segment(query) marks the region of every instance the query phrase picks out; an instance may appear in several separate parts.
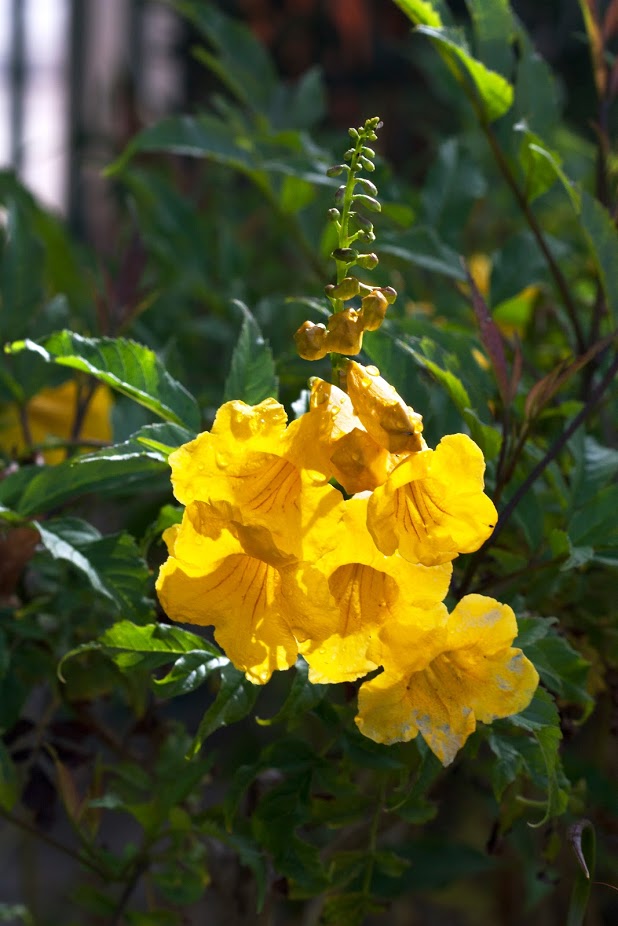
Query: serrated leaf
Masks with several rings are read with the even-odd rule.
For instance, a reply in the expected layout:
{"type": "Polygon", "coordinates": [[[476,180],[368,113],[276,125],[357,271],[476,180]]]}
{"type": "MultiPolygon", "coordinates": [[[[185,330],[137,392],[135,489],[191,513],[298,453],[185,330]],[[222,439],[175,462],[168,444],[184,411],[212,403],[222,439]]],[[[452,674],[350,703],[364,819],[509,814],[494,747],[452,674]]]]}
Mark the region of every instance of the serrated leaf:
{"type": "Polygon", "coordinates": [[[416,32],[427,36],[436,47],[452,72],[465,89],[471,91],[472,97],[481,108],[484,116],[491,122],[505,114],[512,105],[514,93],[512,85],[501,75],[487,68],[470,54],[461,36],[456,30],[436,27],[421,24],[417,27],[416,32]]]}
{"type": "Polygon", "coordinates": [[[87,338],[66,330],[51,335],[36,343],[28,339],[13,342],[4,348],[10,353],[31,352],[48,362],[65,366],[85,372],[131,398],[164,419],[197,430],[200,424],[200,412],[194,398],[179,382],[172,378],[154,352],[145,346],[130,340],[119,338],[87,338]]]}
{"type": "Polygon", "coordinates": [[[118,606],[115,596],[105,584],[87,557],[74,544],[74,538],[67,539],[63,536],[61,520],[56,522],[48,522],[45,526],[34,521],[44,547],[54,559],[62,560],[69,563],[84,575],[94,590],[108,599],[118,606]]]}
{"type": "Polygon", "coordinates": [[[278,380],[271,348],[264,339],[258,325],[250,311],[243,303],[236,301],[235,303],[243,313],[243,322],[239,338],[233,353],[230,370],[225,384],[224,401],[240,400],[255,406],[268,397],[278,398],[278,380]]]}
{"type": "Polygon", "coordinates": [[[245,675],[230,664],[221,669],[220,678],[220,685],[214,702],[203,716],[189,752],[189,757],[196,755],[199,751],[204,741],[214,732],[221,727],[241,720],[252,710],[261,689],[246,680],[245,675]]]}
{"type": "Polygon", "coordinates": [[[52,467],[24,467],[0,481],[0,502],[23,516],[27,517],[51,510],[63,503],[89,493],[130,492],[132,487],[156,480],[163,474],[168,475],[169,467],[161,460],[161,454],[149,453],[143,448],[137,450],[133,446],[130,453],[119,452],[118,456],[107,455],[101,459],[90,455],[63,462],[52,467]]]}

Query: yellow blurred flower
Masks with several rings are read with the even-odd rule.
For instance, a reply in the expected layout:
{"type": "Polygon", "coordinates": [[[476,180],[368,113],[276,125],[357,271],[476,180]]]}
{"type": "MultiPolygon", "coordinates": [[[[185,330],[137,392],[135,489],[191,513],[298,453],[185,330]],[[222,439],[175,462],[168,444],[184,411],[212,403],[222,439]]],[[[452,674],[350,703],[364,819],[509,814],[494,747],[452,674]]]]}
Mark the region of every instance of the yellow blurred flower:
{"type": "Polygon", "coordinates": [[[450,564],[430,568],[408,562],[398,555],[385,557],[376,549],[366,528],[367,497],[357,496],[344,503],[345,511],[337,533],[322,555],[311,559],[311,565],[299,570],[298,585],[303,594],[302,600],[296,601],[293,588],[289,588],[288,597],[292,610],[299,612],[306,608],[306,624],[295,622],[305,639],[298,648],[310,666],[309,678],[314,683],[352,681],[379,667],[381,663],[368,654],[368,648],[382,627],[408,617],[422,623],[440,623],[446,619],[446,610],[442,602],[448,590],[452,572],[450,564]]]}
{"type": "MultiPolygon", "coordinates": [[[[76,414],[79,388],[77,381],[69,380],[59,386],[45,388],[28,401],[26,408],[26,421],[32,445],[41,445],[51,438],[68,441],[71,437],[76,414]]],[[[88,441],[110,442],[112,438],[111,420],[112,398],[110,389],[103,385],[98,385],[90,399],[84,419],[79,431],[79,438],[88,441]]],[[[19,456],[30,451],[22,428],[18,408],[14,403],[0,408],[0,448],[9,455],[19,456]]],[[[56,464],[66,458],[66,449],[58,448],[43,451],[43,457],[48,464],[56,464]]]]}
{"type": "Polygon", "coordinates": [[[222,519],[233,522],[267,538],[278,552],[300,560],[307,524],[322,518],[329,524],[329,515],[342,502],[341,493],[326,484],[331,474],[311,468],[321,465],[321,454],[311,451],[315,446],[315,423],[304,416],[286,427],[287,418],[284,408],[273,399],[268,399],[253,407],[239,401],[226,402],[219,410],[210,432],[203,433],[171,454],[169,459],[175,496],[184,506],[196,501],[208,502],[222,519]]]}
{"type": "Polygon", "coordinates": [[[164,536],[170,556],[160,569],[156,587],[162,606],[172,620],[203,625],[214,625],[216,639],[236,667],[244,671],[248,679],[257,684],[266,683],[275,669],[287,669],[296,661],[297,644],[286,618],[286,605],[281,592],[281,568],[285,568],[285,562],[272,557],[272,546],[260,549],[257,543],[246,543],[241,531],[234,534],[212,507],[200,502],[191,502],[185,511],[182,523],[166,530],[164,536]]]}
{"type": "Polygon", "coordinates": [[[349,361],[346,366],[346,385],[354,411],[370,435],[383,447],[391,453],[400,453],[418,451],[423,448],[422,429],[422,417],[406,404],[393,387],[379,373],[375,366],[365,367],[354,361],[349,361]]]}
{"type": "Polygon", "coordinates": [[[497,513],[492,501],[483,492],[485,463],[481,450],[467,435],[457,434],[443,437],[435,451],[428,449],[408,456],[393,470],[384,484],[376,488],[369,501],[367,525],[378,548],[387,556],[398,550],[405,559],[430,566],[452,560],[460,553],[471,552],[479,548],[491,533],[496,523],[497,513]]]}
{"type": "Polygon", "coordinates": [[[517,632],[515,616],[510,607],[480,595],[468,595],[462,599],[442,625],[419,624],[416,615],[403,613],[400,619],[383,625],[380,638],[369,653],[386,666],[384,672],[360,687],[359,694],[359,712],[356,721],[361,733],[378,742],[388,744],[414,739],[420,732],[430,748],[444,765],[449,765],[479,722],[487,723],[522,711],[529,703],[538,685],[538,672],[520,650],[511,646],[517,632]]]}

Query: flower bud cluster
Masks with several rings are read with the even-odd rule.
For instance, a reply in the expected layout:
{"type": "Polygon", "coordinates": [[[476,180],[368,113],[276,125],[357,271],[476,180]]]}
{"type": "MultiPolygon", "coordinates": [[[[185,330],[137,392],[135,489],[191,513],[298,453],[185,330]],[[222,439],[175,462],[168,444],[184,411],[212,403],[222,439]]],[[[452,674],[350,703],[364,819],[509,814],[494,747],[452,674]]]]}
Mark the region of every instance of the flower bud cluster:
{"type": "Polygon", "coordinates": [[[310,360],[322,359],[327,354],[357,355],[362,346],[363,331],[376,331],[383,322],[388,306],[396,300],[397,292],[391,287],[374,287],[363,282],[350,272],[354,265],[366,271],[372,271],[378,266],[379,260],[376,252],[360,250],[359,243],[371,244],[375,239],[374,227],[366,212],[381,212],[377,187],[372,181],[359,175],[362,170],[374,172],[375,151],[367,144],[377,139],[376,131],[381,125],[378,116],[367,120],[363,126],[348,130],[354,146],[344,153],[344,162],[331,167],[326,174],[332,178],[347,174],[346,182],[339,186],[335,194],[335,206],[327,213],[337,230],[338,244],[331,255],[336,264],[337,280],[324,288],[333,312],[326,325],[305,321],[294,336],[298,352],[303,359],[310,360]],[[358,299],[360,304],[344,305],[349,301],[358,299]]]}

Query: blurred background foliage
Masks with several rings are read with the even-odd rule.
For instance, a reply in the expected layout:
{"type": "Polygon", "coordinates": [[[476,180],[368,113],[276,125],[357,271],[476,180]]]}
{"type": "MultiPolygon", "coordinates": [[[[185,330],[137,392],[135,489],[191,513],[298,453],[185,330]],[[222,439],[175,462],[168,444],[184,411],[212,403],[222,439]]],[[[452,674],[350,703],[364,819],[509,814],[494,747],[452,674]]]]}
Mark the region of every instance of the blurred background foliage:
{"type": "Polygon", "coordinates": [[[609,924],[618,917],[616,799],[618,698],[615,568],[618,563],[615,314],[618,305],[615,126],[617,3],[486,1],[432,4],[468,35],[475,57],[515,85],[514,103],[496,117],[480,85],[445,64],[428,34],[410,34],[411,22],[394,2],[220,2],[174,2],[184,79],[181,105],[154,123],[143,117],[135,84],[119,75],[116,130],[104,139],[76,136],[66,223],[39,203],[9,169],[0,174],[3,232],[0,290],[2,342],[31,340],[0,360],[0,518],[0,801],[7,866],[0,879],[0,921],[42,924],[294,923],[495,924],[609,924]],[[301,664],[258,692],[231,666],[220,666],[210,637],[169,627],[154,598],[154,576],[164,554],[160,532],[180,517],[170,491],[166,453],[209,424],[224,398],[257,401],[276,390],[292,416],[303,411],[308,376],[330,376],[327,361],[311,365],[296,356],[291,335],[303,320],[324,315],[333,237],[326,215],[338,183],[325,175],[346,146],[345,131],[375,113],[384,119],[376,175],[383,211],[375,219],[380,264],[371,281],[400,292],[383,328],[366,338],[364,362],[373,362],[424,417],[428,442],[465,428],[486,453],[488,490],[500,510],[499,529],[487,549],[456,560],[452,601],[468,590],[484,592],[511,604],[520,618],[520,644],[539,670],[544,687],[524,714],[478,730],[454,766],[445,772],[421,743],[379,748],[354,729],[355,686],[309,686],[301,664]],[[47,439],[34,430],[38,412],[49,423],[49,402],[59,416],[47,439]],[[580,862],[591,862],[595,834],[597,859],[592,890],[580,862]],[[92,181],[92,143],[105,175],[92,181]],[[50,467],[50,451],[69,458],[50,467]]]}

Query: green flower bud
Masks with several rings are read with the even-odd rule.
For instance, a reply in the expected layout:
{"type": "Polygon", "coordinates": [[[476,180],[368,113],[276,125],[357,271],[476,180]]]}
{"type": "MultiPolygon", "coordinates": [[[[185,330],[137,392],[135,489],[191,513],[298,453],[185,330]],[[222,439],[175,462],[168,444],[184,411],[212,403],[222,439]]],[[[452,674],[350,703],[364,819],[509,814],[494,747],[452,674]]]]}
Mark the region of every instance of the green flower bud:
{"type": "Polygon", "coordinates": [[[381,287],[379,291],[384,295],[390,305],[394,303],[397,297],[397,292],[391,285],[386,287],[381,287]]]}
{"type": "Polygon", "coordinates": [[[375,165],[368,158],[361,156],[359,160],[363,168],[369,172],[373,172],[375,169],[375,165]]]}
{"type": "Polygon", "coordinates": [[[341,216],[339,210],[333,207],[328,210],[327,214],[330,220],[334,222],[339,220],[341,216]]]}
{"type": "Polygon", "coordinates": [[[334,198],[336,203],[342,203],[345,195],[346,187],[345,185],[341,185],[337,190],[334,198]]]}
{"type": "Polygon", "coordinates": [[[330,167],[326,171],[326,175],[331,178],[339,176],[345,169],[349,170],[348,165],[344,164],[339,164],[330,167]]]}
{"type": "Polygon", "coordinates": [[[355,140],[359,138],[359,134],[358,130],[352,127],[351,126],[348,130],[348,132],[350,137],[355,140]]]}
{"type": "Polygon", "coordinates": [[[375,159],[376,155],[376,152],[371,148],[367,146],[363,146],[361,149],[362,154],[369,158],[374,159],[375,159]]]}
{"type": "Polygon", "coordinates": [[[374,253],[368,253],[364,254],[358,254],[356,263],[361,267],[365,269],[372,270],[378,265],[379,261],[378,256],[374,253]]]}
{"type": "Polygon", "coordinates": [[[355,182],[360,185],[372,196],[377,197],[378,193],[377,187],[369,179],[358,177],[355,182]]]}
{"type": "Polygon", "coordinates": [[[381,212],[381,205],[379,201],[373,197],[363,194],[355,194],[352,198],[353,200],[358,202],[364,206],[371,211],[377,212],[381,212]]]}
{"type": "Polygon", "coordinates": [[[358,251],[352,248],[338,248],[332,252],[331,257],[339,262],[350,263],[356,260],[359,255],[358,251]]]}
{"type": "Polygon", "coordinates": [[[353,156],[355,153],[355,148],[349,148],[344,154],[344,160],[347,161],[351,160],[353,156]]]}

